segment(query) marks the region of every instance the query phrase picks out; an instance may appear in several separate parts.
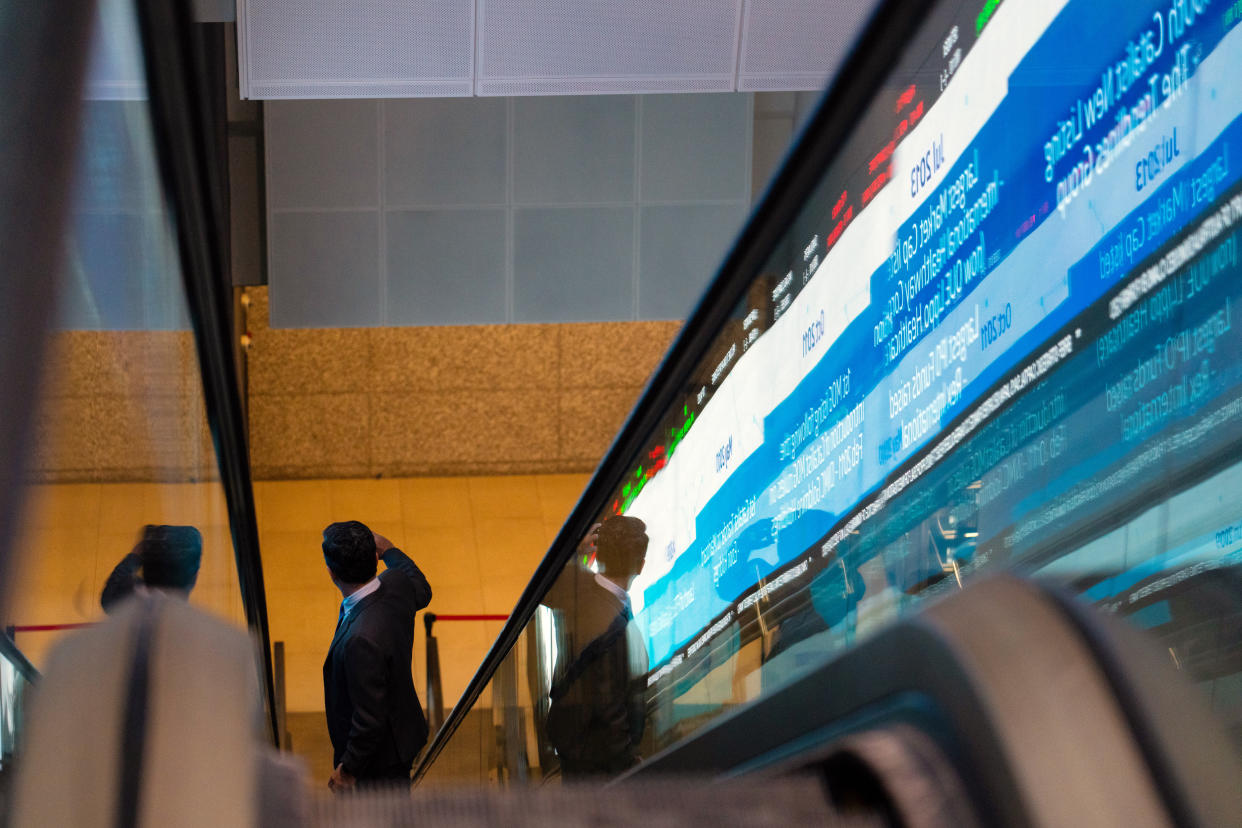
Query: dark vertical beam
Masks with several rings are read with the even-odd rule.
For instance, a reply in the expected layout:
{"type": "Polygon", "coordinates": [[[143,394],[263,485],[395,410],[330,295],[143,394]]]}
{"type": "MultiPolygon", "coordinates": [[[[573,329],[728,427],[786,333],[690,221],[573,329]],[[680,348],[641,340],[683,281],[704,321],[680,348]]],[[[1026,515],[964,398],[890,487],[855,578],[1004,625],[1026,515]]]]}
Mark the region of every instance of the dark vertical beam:
{"type": "Polygon", "coordinates": [[[287,697],[285,673],[285,645],[283,641],[275,641],[273,644],[275,717],[279,746],[285,750],[291,749],[291,741],[288,737],[287,722],[287,697]]]}
{"type": "Polygon", "coordinates": [[[207,90],[206,63],[196,45],[196,35],[185,3],[162,0],[136,0],[158,158],[165,195],[175,218],[182,272],[200,365],[206,409],[226,497],[241,592],[248,623],[258,647],[264,697],[272,742],[279,745],[271,648],[248,453],[246,423],[235,374],[231,314],[232,301],[225,274],[228,254],[221,225],[223,186],[219,179],[220,166],[212,150],[216,143],[207,90]]]}
{"type": "Polygon", "coordinates": [[[423,618],[426,636],[426,691],[427,717],[429,733],[435,735],[444,722],[445,713],[442,690],[438,643],[433,633],[433,626],[437,619],[437,614],[425,611],[423,618]]]}

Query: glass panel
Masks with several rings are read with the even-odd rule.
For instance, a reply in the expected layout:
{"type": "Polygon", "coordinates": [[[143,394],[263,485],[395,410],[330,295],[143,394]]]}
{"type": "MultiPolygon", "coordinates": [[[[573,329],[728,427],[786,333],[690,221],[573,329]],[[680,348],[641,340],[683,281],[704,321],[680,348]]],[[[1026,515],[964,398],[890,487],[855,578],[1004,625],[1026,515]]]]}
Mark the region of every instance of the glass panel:
{"type": "Polygon", "coordinates": [[[125,0],[101,2],[86,94],[75,191],[67,238],[66,270],[60,276],[60,313],[49,351],[16,553],[15,579],[8,587],[4,625],[12,631],[17,647],[39,668],[59,638],[103,618],[102,598],[158,586],[188,590],[190,603],[243,627],[245,623],[226,507],[206,418],[199,369],[180,272],[173,219],[161,189],[134,10],[125,0]]]}
{"type": "Polygon", "coordinates": [[[1242,335],[1233,326],[1233,303],[1241,299],[1242,147],[1242,7],[1201,3],[991,0],[937,4],[761,269],[663,423],[617,485],[597,536],[587,540],[547,596],[512,659],[533,701],[517,705],[537,727],[529,774],[612,774],[677,741],[737,705],[757,698],[939,595],[958,590],[984,572],[1006,569],[1059,579],[1087,601],[1150,631],[1173,665],[1201,687],[1236,736],[1242,733],[1242,662],[1236,644],[1242,613],[1242,335]]]}
{"type": "Polygon", "coordinates": [[[20,747],[19,740],[26,695],[36,676],[31,666],[6,637],[0,637],[0,798],[6,796],[10,778],[9,771],[16,753],[20,747]]]}
{"type": "Polygon", "coordinates": [[[534,784],[557,766],[549,745],[542,735],[547,712],[547,690],[539,684],[546,665],[540,660],[547,654],[539,652],[533,660],[530,656],[536,641],[533,629],[529,629],[505,658],[490,682],[419,784],[450,787],[474,784],[534,784]]]}

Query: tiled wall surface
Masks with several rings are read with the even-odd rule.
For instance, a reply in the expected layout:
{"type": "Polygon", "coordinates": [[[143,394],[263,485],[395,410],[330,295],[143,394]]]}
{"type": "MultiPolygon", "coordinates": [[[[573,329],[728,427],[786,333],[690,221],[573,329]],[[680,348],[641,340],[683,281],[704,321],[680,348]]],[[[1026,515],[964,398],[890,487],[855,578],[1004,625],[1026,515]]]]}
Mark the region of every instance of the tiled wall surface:
{"type": "Polygon", "coordinates": [[[265,479],[584,472],[594,470],[680,326],[679,322],[648,322],[398,328],[317,329],[278,329],[268,327],[266,288],[249,288],[248,326],[253,339],[248,356],[252,463],[255,479],[265,479]]]}
{"type": "Polygon", "coordinates": [[[748,210],[750,199],[752,97],[742,94],[613,95],[488,98],[270,101],[264,108],[268,275],[273,323],[280,327],[343,327],[684,319],[706,286],[748,210]]]}

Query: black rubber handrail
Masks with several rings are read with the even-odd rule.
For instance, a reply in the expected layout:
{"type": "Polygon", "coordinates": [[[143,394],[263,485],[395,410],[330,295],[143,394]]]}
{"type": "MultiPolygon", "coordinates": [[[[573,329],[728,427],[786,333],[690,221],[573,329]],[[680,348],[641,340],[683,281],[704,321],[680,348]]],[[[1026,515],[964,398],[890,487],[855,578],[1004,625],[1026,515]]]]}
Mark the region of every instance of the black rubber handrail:
{"type": "Polygon", "coordinates": [[[510,618],[443,726],[434,737],[414,773],[415,783],[427,772],[518,639],[545,594],[599,514],[609,505],[618,482],[630,472],[629,463],[643,452],[648,440],[683,394],[724,324],[796,217],[883,84],[913,34],[922,23],[931,6],[922,0],[886,0],[875,10],[773,180],[732,245],[706,291],[664,357],[518,601],[510,618]]]}
{"type": "Polygon", "coordinates": [[[217,164],[213,163],[211,121],[205,106],[208,95],[202,60],[196,47],[188,3],[159,0],[136,0],[156,149],[165,196],[174,214],[185,291],[198,355],[206,410],[225,494],[242,599],[249,627],[262,651],[258,654],[265,706],[273,744],[279,745],[272,663],[264,585],[248,453],[246,420],[235,372],[225,238],[221,223],[224,189],[217,164]]]}

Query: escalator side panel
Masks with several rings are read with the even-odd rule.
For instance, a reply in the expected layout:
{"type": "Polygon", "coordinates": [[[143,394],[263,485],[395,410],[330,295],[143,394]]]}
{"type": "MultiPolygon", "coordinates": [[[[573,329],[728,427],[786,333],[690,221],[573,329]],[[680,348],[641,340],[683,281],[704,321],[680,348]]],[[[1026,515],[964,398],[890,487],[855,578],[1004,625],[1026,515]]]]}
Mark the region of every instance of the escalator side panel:
{"type": "MultiPolygon", "coordinates": [[[[753,705],[731,714],[683,743],[648,760],[630,776],[709,770],[720,773],[799,765],[789,746],[798,744],[806,763],[823,754],[828,743],[847,733],[912,722],[933,737],[956,766],[985,823],[1011,825],[1170,825],[1179,809],[1166,795],[1117,695],[1114,681],[1063,607],[1039,587],[1007,576],[986,580],[893,627],[753,705]],[[928,712],[912,716],[901,698],[926,698],[928,712]],[[817,745],[806,734],[818,731],[823,739],[817,745]]],[[[1126,656],[1125,673],[1144,670],[1142,682],[1153,686],[1144,696],[1161,711],[1191,710],[1199,701],[1164,665],[1126,656]]],[[[1208,754],[1224,764],[1218,774],[1237,780],[1236,763],[1215,749],[1208,754]]],[[[1169,761],[1181,763],[1186,758],[1170,754],[1169,761]]]]}

